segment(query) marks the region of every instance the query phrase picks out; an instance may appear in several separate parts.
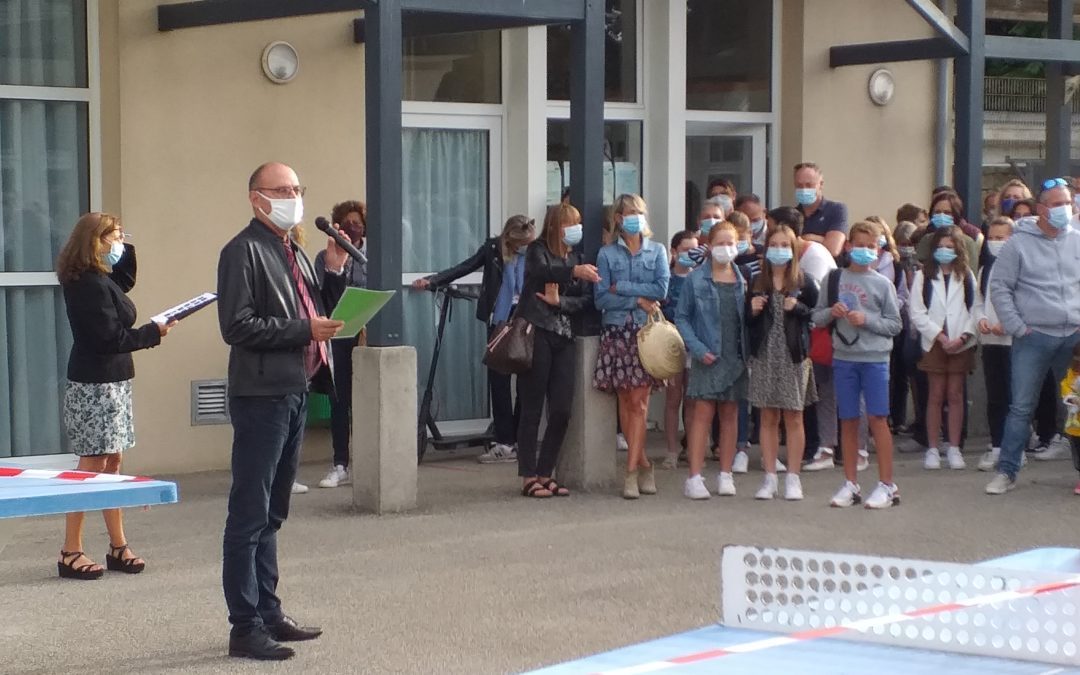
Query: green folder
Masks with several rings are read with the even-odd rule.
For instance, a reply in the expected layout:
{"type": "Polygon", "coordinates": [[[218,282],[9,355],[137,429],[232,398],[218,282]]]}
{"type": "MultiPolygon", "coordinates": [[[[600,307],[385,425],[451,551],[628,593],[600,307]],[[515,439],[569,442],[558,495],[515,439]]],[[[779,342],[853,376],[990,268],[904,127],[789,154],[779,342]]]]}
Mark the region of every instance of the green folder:
{"type": "Polygon", "coordinates": [[[342,321],[346,324],[335,338],[355,338],[360,331],[382,308],[393,296],[397,291],[378,291],[352,287],[348,287],[338,302],[331,315],[331,319],[342,321]]]}

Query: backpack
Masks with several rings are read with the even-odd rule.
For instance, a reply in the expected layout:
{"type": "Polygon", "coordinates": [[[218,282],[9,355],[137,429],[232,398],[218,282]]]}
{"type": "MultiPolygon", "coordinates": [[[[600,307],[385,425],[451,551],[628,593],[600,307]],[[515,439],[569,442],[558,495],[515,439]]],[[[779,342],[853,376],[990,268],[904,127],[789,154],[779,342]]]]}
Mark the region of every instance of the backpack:
{"type": "MultiPolygon", "coordinates": [[[[835,322],[830,322],[829,326],[818,326],[810,329],[810,342],[809,357],[813,363],[824,366],[831,366],[833,362],[833,355],[832,336],[835,326],[835,322]]],[[[842,271],[839,267],[830,271],[825,280],[827,304],[830,307],[836,303],[838,298],[840,277],[842,271]]]]}
{"type": "MultiPolygon", "coordinates": [[[[975,292],[973,278],[970,273],[964,276],[964,296],[966,308],[970,311],[974,303],[975,297],[975,292]]],[[[933,288],[932,279],[927,279],[924,272],[922,292],[922,297],[925,307],[929,309],[932,296],[933,288]]]]}

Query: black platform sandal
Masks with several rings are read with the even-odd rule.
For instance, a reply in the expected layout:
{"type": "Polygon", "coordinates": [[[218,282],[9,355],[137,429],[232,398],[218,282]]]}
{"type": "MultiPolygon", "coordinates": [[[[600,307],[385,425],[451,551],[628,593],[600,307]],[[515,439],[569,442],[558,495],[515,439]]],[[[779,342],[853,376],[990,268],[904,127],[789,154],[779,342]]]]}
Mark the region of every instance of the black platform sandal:
{"type": "Polygon", "coordinates": [[[113,571],[120,571],[129,574],[137,574],[141,572],[145,569],[145,562],[136,557],[124,559],[123,554],[128,548],[127,544],[117,547],[110,545],[110,553],[106,555],[106,565],[108,570],[113,571]]]}
{"type": "Polygon", "coordinates": [[[549,498],[553,496],[552,493],[537,480],[532,480],[525,484],[522,489],[522,495],[526,497],[535,498],[549,498]]]}
{"type": "MultiPolygon", "coordinates": [[[[93,569],[97,564],[91,562],[75,567],[73,564],[81,558],[85,558],[84,552],[80,551],[69,552],[61,550],[60,553],[62,560],[57,562],[58,573],[61,578],[65,578],[81,580],[91,580],[98,579],[104,575],[104,568],[93,569]]],[[[85,559],[89,562],[89,557],[85,559]]]]}

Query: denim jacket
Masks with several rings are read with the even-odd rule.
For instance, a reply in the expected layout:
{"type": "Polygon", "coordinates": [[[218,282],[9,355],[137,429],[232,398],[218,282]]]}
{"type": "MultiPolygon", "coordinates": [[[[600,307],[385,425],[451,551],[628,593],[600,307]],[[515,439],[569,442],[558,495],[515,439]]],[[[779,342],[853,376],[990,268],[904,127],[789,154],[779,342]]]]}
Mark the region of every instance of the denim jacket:
{"type": "Polygon", "coordinates": [[[600,280],[595,286],[595,306],[603,312],[602,325],[623,326],[628,314],[632,315],[636,326],[641,327],[646,323],[647,315],[638,305],[638,297],[660,301],[666,299],[670,274],[667,254],[663,245],[643,236],[641,248],[633,255],[621,237],[617,242],[604,246],[599,253],[597,264],[600,280]],[[614,294],[609,289],[614,285],[617,290],[614,294]]]}
{"type": "MultiPolygon", "coordinates": [[[[712,279],[712,265],[706,262],[688,275],[680,296],[675,315],[675,323],[685,343],[687,349],[695,361],[702,361],[706,353],[712,353],[718,360],[732,356],[723,354],[721,349],[719,297],[712,279]]],[[[746,282],[740,270],[735,266],[737,296],[736,301],[739,318],[739,330],[742,336],[739,358],[746,362],[748,341],[746,332],[745,309],[746,282]]]]}

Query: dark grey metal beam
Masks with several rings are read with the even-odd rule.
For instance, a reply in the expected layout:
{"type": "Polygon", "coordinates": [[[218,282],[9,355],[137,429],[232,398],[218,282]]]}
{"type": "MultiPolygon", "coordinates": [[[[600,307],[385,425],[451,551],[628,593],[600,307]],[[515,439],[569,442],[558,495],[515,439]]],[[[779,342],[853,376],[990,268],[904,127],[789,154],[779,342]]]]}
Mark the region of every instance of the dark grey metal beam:
{"type": "Polygon", "coordinates": [[[369,0],[282,0],[196,0],[196,1],[158,5],[158,31],[167,31],[188,28],[327,13],[363,10],[373,4],[369,0]]]}
{"type": "Polygon", "coordinates": [[[369,230],[369,250],[373,252],[368,265],[368,283],[371,288],[400,291],[374,318],[368,328],[368,343],[373,346],[396,346],[402,344],[403,315],[401,226],[402,220],[402,19],[401,0],[380,0],[366,11],[368,42],[365,57],[366,93],[366,196],[369,220],[373,225],[369,230]]]}
{"type": "Polygon", "coordinates": [[[950,39],[941,37],[931,38],[834,46],[830,48],[830,67],[835,68],[845,66],[946,58],[959,56],[965,53],[950,39]]]}
{"type": "Polygon", "coordinates": [[[1048,39],[994,36],[987,36],[985,42],[985,53],[987,58],[994,58],[1030,61],[1040,61],[1048,63],[1080,63],[1080,41],[1071,40],[1071,31],[1065,39],[1048,39]]]}
{"type": "Polygon", "coordinates": [[[981,192],[983,145],[983,105],[985,62],[985,0],[958,0],[957,25],[968,36],[970,48],[968,53],[955,59],[956,81],[954,104],[955,110],[955,145],[953,185],[963,200],[968,217],[976,219],[981,210],[981,192]]]}
{"type": "Polygon", "coordinates": [[[532,24],[553,23],[567,23],[580,20],[584,17],[584,0],[458,0],[452,3],[445,0],[401,0],[403,10],[407,12],[423,12],[452,13],[465,16],[504,17],[529,20],[532,24]]]}
{"type": "MultiPolygon", "coordinates": [[[[1072,118],[1071,103],[1065,101],[1066,78],[1063,63],[1047,63],[1046,72],[1046,172],[1044,178],[1070,175],[1071,127],[1072,118]]],[[[1049,0],[1047,33],[1049,40],[1057,40],[1062,45],[1066,40],[1071,41],[1073,36],[1073,15],[1075,7],[1075,0],[1049,0]]]]}
{"type": "MultiPolygon", "coordinates": [[[[534,25],[538,25],[535,20],[500,17],[465,16],[458,14],[415,12],[405,12],[403,16],[403,36],[412,37],[490,30],[510,29],[534,25]]],[[[354,41],[359,44],[366,41],[365,19],[359,18],[353,21],[353,29],[354,41]]]]}
{"type": "Polygon", "coordinates": [[[914,9],[942,36],[953,42],[955,46],[964,52],[969,51],[969,42],[967,36],[955,26],[950,18],[931,0],[907,0],[908,4],[914,9]]]}

